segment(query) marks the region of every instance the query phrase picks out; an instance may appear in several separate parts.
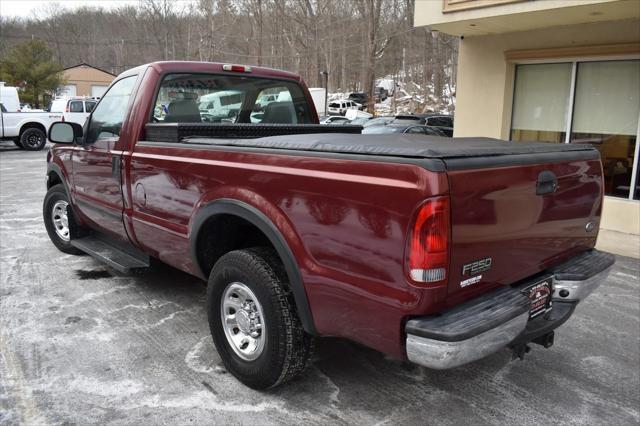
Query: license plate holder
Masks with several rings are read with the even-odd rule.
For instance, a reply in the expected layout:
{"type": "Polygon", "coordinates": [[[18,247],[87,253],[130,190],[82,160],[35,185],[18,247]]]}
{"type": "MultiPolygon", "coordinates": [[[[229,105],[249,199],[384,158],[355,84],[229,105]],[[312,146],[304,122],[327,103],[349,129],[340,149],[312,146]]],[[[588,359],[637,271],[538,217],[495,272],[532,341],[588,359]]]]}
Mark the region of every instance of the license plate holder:
{"type": "Polygon", "coordinates": [[[524,294],[530,299],[531,305],[529,315],[529,319],[535,318],[551,310],[552,306],[551,298],[553,291],[553,276],[548,276],[527,287],[523,290],[524,294]]]}

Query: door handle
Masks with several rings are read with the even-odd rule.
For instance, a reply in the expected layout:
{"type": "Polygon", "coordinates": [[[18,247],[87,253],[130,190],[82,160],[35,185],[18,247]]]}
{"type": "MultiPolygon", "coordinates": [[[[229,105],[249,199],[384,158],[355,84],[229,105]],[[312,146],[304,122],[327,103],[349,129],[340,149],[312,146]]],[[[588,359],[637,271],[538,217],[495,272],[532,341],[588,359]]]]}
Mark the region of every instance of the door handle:
{"type": "Polygon", "coordinates": [[[119,156],[114,155],[113,157],[112,155],[112,177],[118,181],[120,181],[121,177],[121,157],[119,156]]]}
{"type": "Polygon", "coordinates": [[[536,186],[536,195],[542,195],[555,192],[557,188],[558,184],[556,175],[550,171],[546,170],[539,173],[536,186]]]}

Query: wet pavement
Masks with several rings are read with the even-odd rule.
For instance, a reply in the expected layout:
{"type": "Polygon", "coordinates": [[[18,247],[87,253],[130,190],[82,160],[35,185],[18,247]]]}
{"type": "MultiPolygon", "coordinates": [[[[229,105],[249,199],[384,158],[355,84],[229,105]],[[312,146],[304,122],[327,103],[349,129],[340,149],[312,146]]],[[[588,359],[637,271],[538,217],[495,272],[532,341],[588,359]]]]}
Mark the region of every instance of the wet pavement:
{"type": "Polygon", "coordinates": [[[48,238],[42,222],[41,204],[45,193],[45,153],[16,150],[11,142],[1,142],[0,155],[0,424],[211,424],[410,424],[596,424],[637,425],[640,421],[640,294],[639,265],[636,259],[620,257],[607,283],[579,306],[574,316],[556,332],[556,344],[549,350],[536,345],[523,361],[512,361],[508,349],[480,361],[449,371],[434,371],[401,362],[355,344],[337,339],[319,339],[313,363],[300,379],[265,393],[246,388],[225,371],[212,343],[206,322],[204,282],[168,267],[159,267],[142,276],[121,276],[87,256],[70,256],[57,251],[48,238]]]}

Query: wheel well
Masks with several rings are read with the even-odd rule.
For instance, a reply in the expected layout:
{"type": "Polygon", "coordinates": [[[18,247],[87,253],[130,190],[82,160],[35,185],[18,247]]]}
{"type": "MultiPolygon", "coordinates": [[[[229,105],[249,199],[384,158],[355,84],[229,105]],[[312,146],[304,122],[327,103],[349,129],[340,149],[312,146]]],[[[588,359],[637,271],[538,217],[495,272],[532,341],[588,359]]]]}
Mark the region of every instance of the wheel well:
{"type": "Polygon", "coordinates": [[[47,189],[49,189],[55,185],[63,183],[61,178],[56,172],[52,171],[51,170],[48,174],[47,185],[47,189]]]}
{"type": "Polygon", "coordinates": [[[203,273],[207,278],[213,267],[219,258],[230,251],[258,246],[274,248],[267,236],[257,227],[248,221],[240,217],[228,214],[218,214],[208,219],[201,227],[198,233],[196,245],[197,260],[203,273]]]}
{"type": "Polygon", "coordinates": [[[40,123],[32,122],[31,123],[27,123],[22,126],[19,133],[19,137],[21,137],[24,132],[25,131],[30,128],[37,128],[41,130],[45,133],[45,137],[47,133],[45,126],[40,123]]]}

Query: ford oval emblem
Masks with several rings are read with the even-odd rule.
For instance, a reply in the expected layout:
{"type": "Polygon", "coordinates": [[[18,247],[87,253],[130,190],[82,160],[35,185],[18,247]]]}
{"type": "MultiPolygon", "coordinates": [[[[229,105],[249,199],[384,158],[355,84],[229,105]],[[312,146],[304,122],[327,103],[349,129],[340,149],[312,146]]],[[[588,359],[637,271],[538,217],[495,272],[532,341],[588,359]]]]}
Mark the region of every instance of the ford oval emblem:
{"type": "Polygon", "coordinates": [[[587,232],[592,232],[595,228],[596,226],[594,222],[590,221],[585,226],[586,233],[587,232]]]}

